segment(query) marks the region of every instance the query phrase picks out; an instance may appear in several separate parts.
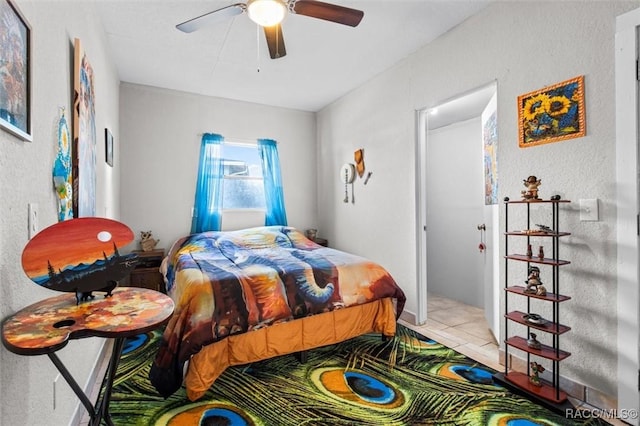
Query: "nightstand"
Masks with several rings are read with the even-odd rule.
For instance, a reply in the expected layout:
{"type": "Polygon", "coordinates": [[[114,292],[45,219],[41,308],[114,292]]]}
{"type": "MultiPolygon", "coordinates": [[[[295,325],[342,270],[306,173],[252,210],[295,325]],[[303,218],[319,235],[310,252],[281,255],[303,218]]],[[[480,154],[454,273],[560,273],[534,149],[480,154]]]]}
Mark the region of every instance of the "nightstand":
{"type": "Polygon", "coordinates": [[[131,273],[129,279],[129,285],[133,287],[138,287],[150,289],[165,293],[164,280],[162,275],[159,270],[164,256],[164,249],[155,249],[157,250],[146,251],[136,250],[132,251],[138,256],[139,262],[135,268],[131,273]]]}

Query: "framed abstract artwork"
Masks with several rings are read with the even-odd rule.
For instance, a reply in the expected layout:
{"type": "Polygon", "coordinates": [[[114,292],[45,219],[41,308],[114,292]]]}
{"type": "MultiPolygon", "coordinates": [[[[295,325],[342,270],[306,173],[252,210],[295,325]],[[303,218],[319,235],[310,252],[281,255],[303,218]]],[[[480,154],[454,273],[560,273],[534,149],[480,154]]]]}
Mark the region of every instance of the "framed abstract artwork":
{"type": "Polygon", "coordinates": [[[0,0],[0,64],[1,68],[0,77],[0,127],[25,141],[32,141],[31,98],[31,28],[24,17],[14,3],[9,0],[0,0]]]}
{"type": "Polygon", "coordinates": [[[73,158],[72,164],[73,186],[73,207],[74,217],[80,217],[95,216],[96,204],[96,130],[95,107],[94,76],[93,70],[83,50],[79,39],[74,40],[74,129],[72,154],[73,158]]]}
{"type": "Polygon", "coordinates": [[[53,181],[58,203],[58,221],[64,221],[73,218],[73,189],[71,150],[71,139],[65,109],[61,107],[60,118],[58,124],[58,149],[53,169],[53,181]]]}
{"type": "Polygon", "coordinates": [[[105,129],[105,160],[108,165],[112,167],[113,167],[113,136],[110,131],[106,128],[105,129]]]}
{"type": "Polygon", "coordinates": [[[584,95],[584,76],[579,76],[562,82],[518,97],[519,143],[520,148],[527,147],[586,136],[586,131],[584,95]]]}
{"type": "Polygon", "coordinates": [[[493,205],[498,204],[498,168],[497,163],[498,141],[497,99],[497,96],[494,94],[483,112],[481,116],[483,147],[484,185],[484,193],[485,205],[493,205]]]}

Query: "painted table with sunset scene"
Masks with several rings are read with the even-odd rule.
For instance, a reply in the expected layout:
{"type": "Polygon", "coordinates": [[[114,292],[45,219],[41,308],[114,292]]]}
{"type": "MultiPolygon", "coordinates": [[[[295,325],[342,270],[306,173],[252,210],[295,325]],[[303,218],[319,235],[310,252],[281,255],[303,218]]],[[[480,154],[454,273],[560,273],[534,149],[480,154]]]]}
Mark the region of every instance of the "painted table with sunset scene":
{"type": "Polygon", "coordinates": [[[127,225],[111,219],[92,217],[85,217],[56,223],[42,230],[29,241],[22,252],[22,266],[27,276],[38,285],[51,290],[76,293],[77,303],[92,298],[94,290],[110,294],[120,280],[126,278],[138,262],[136,253],[120,254],[119,250],[134,241],[133,232],[127,225]]]}

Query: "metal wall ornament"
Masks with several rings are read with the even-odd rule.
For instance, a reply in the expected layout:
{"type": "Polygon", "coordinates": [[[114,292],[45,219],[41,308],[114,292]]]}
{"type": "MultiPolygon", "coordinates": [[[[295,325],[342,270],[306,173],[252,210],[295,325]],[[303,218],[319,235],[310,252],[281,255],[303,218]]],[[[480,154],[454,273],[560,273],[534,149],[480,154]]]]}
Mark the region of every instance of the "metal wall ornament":
{"type": "Polygon", "coordinates": [[[521,148],[562,141],[585,136],[586,130],[584,94],[584,76],[580,76],[522,95],[518,96],[519,144],[521,148]]]}
{"type": "Polygon", "coordinates": [[[0,127],[21,139],[27,141],[32,141],[31,97],[32,61],[31,55],[32,51],[31,44],[31,27],[17,7],[11,0],[0,0],[0,64],[2,64],[2,72],[0,78],[0,127]]]}
{"type": "Polygon", "coordinates": [[[353,184],[355,177],[355,168],[354,164],[350,163],[346,163],[341,166],[340,172],[340,178],[342,182],[345,186],[345,197],[343,200],[344,204],[349,202],[349,198],[348,187],[351,183],[351,199],[352,203],[356,203],[353,194],[353,184]]]}
{"type": "Polygon", "coordinates": [[[364,175],[365,170],[364,155],[364,149],[359,149],[354,152],[354,155],[355,167],[358,175],[361,179],[364,175]]]}

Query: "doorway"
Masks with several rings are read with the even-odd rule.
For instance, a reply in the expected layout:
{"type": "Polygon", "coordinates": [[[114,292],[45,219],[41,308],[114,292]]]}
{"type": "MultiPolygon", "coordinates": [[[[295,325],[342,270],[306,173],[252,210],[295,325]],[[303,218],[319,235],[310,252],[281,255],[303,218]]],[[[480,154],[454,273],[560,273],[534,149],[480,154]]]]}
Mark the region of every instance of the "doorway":
{"type": "Polygon", "coordinates": [[[447,100],[433,107],[418,112],[418,165],[420,180],[418,188],[419,217],[423,220],[418,229],[422,229],[419,245],[419,271],[421,286],[425,291],[419,292],[420,302],[424,300],[423,323],[429,316],[426,300],[430,295],[453,300],[482,310],[489,328],[497,339],[498,323],[498,286],[495,278],[497,249],[493,244],[497,230],[497,212],[495,187],[484,178],[492,174],[495,179],[495,156],[485,159],[491,148],[485,145],[483,134],[490,128],[495,133],[497,84],[492,83],[447,100]],[[485,198],[493,193],[493,202],[485,203],[485,198]]]}

